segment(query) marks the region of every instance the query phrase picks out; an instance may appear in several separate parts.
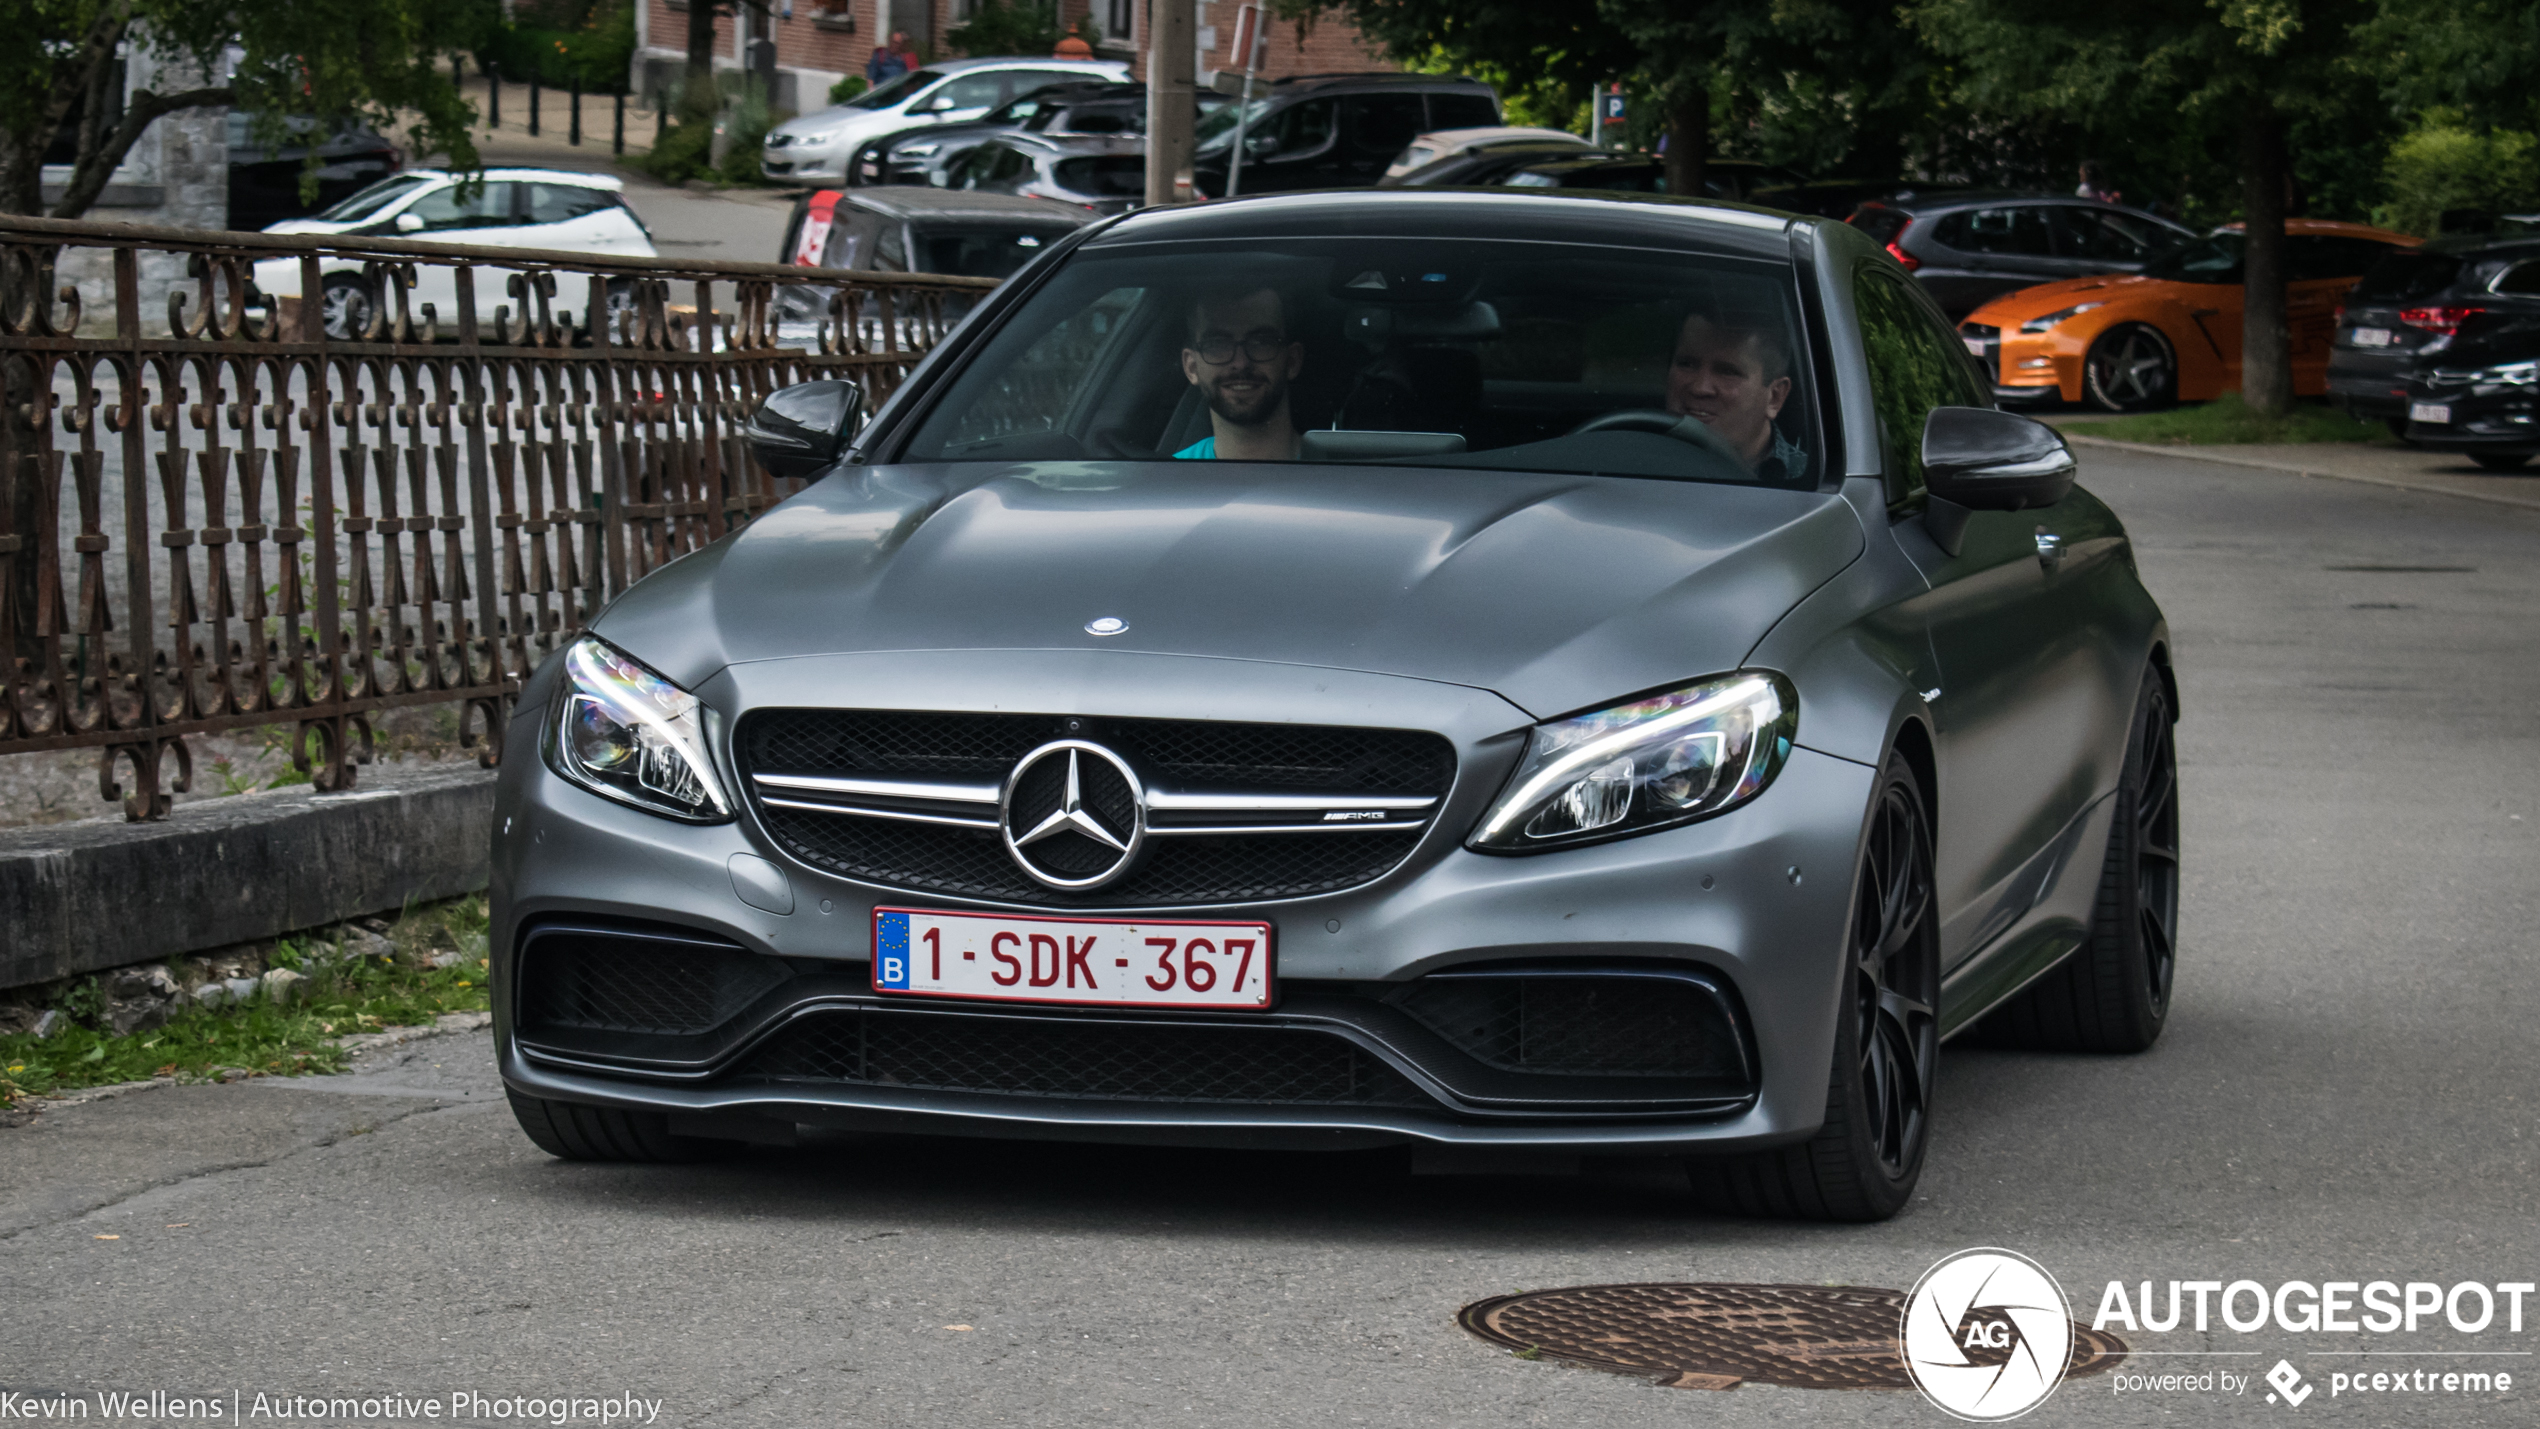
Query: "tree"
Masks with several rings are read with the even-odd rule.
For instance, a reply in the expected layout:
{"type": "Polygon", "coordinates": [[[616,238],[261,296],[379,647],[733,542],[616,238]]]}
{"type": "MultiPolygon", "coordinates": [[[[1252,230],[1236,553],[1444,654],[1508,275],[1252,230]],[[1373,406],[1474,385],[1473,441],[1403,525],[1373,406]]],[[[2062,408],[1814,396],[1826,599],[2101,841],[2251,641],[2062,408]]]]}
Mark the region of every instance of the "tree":
{"type": "Polygon", "coordinates": [[[189,108],[238,107],[257,116],[256,139],[280,144],[290,118],[394,126],[402,111],[413,117],[406,131],[415,152],[446,152],[458,168],[478,163],[469,130],[473,117],[440,60],[468,46],[492,11],[486,4],[426,0],[9,0],[17,40],[0,48],[0,212],[41,213],[44,153],[75,115],[72,172],[50,216],[73,219],[85,213],[152,121],[189,108]],[[160,74],[192,76],[181,88],[120,93],[122,59],[144,51],[160,62],[160,74]]]}
{"type": "Polygon", "coordinates": [[[2368,0],[2126,0],[2086,7],[2052,0],[1920,0],[1909,18],[1937,49],[1959,61],[1962,90],[1980,107],[2043,119],[2076,118],[2158,147],[2180,136],[2232,157],[2245,231],[2242,388],[2251,409],[2271,415],[2284,413],[2292,398],[2284,261],[2284,227],[2292,174],[2287,131],[2300,120],[2346,113],[2376,87],[2356,32],[2372,15],[2368,0]]]}

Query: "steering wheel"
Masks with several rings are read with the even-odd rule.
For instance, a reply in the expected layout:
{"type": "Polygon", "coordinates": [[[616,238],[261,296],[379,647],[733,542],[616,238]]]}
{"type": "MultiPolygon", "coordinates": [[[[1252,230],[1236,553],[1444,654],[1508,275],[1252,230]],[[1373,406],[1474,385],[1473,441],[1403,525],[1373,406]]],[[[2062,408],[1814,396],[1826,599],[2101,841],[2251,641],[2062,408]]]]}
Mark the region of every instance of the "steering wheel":
{"type": "Polygon", "coordinates": [[[1607,413],[1591,419],[1574,428],[1568,435],[1574,436],[1600,431],[1617,430],[1638,431],[1669,436],[1706,450],[1742,468],[1747,465],[1744,457],[1733,449],[1701,419],[1659,410],[1635,409],[1607,413]]]}

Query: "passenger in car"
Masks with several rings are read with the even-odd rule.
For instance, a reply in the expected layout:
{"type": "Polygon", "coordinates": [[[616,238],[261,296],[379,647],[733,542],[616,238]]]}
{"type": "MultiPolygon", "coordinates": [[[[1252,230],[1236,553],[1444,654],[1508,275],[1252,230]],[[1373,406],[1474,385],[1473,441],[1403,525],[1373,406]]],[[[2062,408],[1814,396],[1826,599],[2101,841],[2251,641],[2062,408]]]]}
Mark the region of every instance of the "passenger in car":
{"type": "Polygon", "coordinates": [[[1264,287],[1229,287],[1202,294],[1191,308],[1188,340],[1180,356],[1186,379],[1199,389],[1211,416],[1212,435],[1174,453],[1177,459],[1294,460],[1300,443],[1290,406],[1290,388],[1304,366],[1304,347],[1286,331],[1286,305],[1277,290],[1264,287]]]}
{"type": "Polygon", "coordinates": [[[1807,453],[1781,433],[1775,421],[1792,391],[1790,346],[1777,321],[1747,321],[1733,313],[1712,314],[1696,309],[1685,318],[1677,337],[1667,381],[1666,406],[1670,412],[1697,417],[1728,443],[1763,481],[1797,483],[1807,478],[1807,453]]]}

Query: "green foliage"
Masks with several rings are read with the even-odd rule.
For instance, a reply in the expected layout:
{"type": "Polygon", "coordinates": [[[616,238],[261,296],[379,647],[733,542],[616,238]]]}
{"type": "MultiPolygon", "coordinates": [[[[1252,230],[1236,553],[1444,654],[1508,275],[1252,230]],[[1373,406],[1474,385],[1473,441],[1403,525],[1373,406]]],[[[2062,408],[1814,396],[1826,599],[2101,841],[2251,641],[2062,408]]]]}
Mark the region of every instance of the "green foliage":
{"type": "Polygon", "coordinates": [[[745,83],[726,107],[720,125],[727,137],[727,149],[713,176],[724,183],[739,186],[760,186],[768,184],[758,165],[766,132],[786,116],[773,109],[768,95],[755,83],[745,83]]]}
{"type": "Polygon", "coordinates": [[[93,1002],[78,1023],[41,1041],[27,1034],[0,1036],[0,1106],[56,1091],[164,1076],[198,1082],[224,1077],[328,1073],[343,1070],[345,1055],[335,1038],[392,1026],[428,1024],[441,1014],[487,1009],[486,907],[482,896],[411,909],[390,931],[400,956],[313,964],[288,943],[270,960],[278,966],[299,962],[307,978],[293,1003],[278,1006],[260,997],[214,1010],[191,1005],[160,1027],[120,1037],[101,1031],[104,996],[93,979],[55,1001],[68,1013],[70,1000],[84,996],[93,1002]],[[417,956],[429,947],[459,951],[466,959],[445,970],[420,965],[417,956]]]}
{"type": "Polygon", "coordinates": [[[628,163],[655,178],[672,185],[711,174],[709,159],[712,139],[712,125],[695,122],[676,122],[667,127],[660,138],[646,154],[629,158],[628,163]]]}
{"type": "Polygon", "coordinates": [[[828,102],[832,105],[842,105],[863,95],[870,87],[863,75],[848,75],[833,84],[828,92],[828,102]]]}
{"type": "Polygon", "coordinates": [[[2392,146],[2384,169],[2389,202],[2374,215],[2380,225],[2427,237],[2439,235],[2445,213],[2465,209],[2489,221],[2497,214],[2540,205],[2540,147],[2531,133],[2510,131],[2475,132],[2455,124],[2437,122],[2410,132],[2392,146]]]}
{"type": "Polygon", "coordinates": [[[506,82],[525,82],[534,77],[542,83],[562,90],[577,78],[588,92],[618,92],[628,84],[636,41],[633,0],[554,0],[536,8],[524,4],[493,28],[477,52],[479,66],[492,65],[506,82]]]}
{"type": "Polygon", "coordinates": [[[2142,443],[2190,445],[2366,442],[2388,438],[2388,428],[2378,421],[2360,421],[2322,400],[2297,400],[2285,414],[2273,418],[2250,409],[2239,394],[2231,392],[2206,403],[2139,415],[2058,423],[2075,434],[2142,443]]]}
{"type": "Polygon", "coordinates": [[[478,44],[498,13],[491,0],[17,0],[10,8],[14,43],[0,48],[0,209],[33,213],[41,207],[41,152],[76,105],[101,114],[118,51],[146,52],[161,65],[159,85],[130,95],[122,123],[82,125],[77,160],[56,216],[75,217],[86,210],[149,121],[181,109],[227,104],[261,116],[261,142],[279,144],[292,116],[332,125],[350,120],[402,131],[412,152],[445,152],[459,168],[476,166],[471,113],[450,80],[445,57],[478,44]]]}
{"type": "Polygon", "coordinates": [[[1059,26],[1054,0],[982,0],[966,22],[947,31],[944,40],[952,50],[969,57],[1049,55],[1063,38],[1072,33],[1090,44],[1099,36],[1089,13],[1072,30],[1059,26]]]}

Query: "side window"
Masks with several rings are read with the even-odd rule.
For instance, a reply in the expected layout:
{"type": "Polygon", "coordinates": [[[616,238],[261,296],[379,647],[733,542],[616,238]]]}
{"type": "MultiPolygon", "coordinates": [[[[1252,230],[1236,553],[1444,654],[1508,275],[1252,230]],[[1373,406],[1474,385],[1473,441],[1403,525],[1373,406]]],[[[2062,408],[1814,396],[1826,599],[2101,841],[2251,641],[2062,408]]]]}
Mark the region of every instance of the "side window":
{"type": "Polygon", "coordinates": [[[1001,85],[999,102],[1026,95],[1049,85],[1073,80],[1082,81],[1093,77],[1077,72],[1049,70],[1013,70],[999,72],[1001,85]]]}
{"type": "Polygon", "coordinates": [[[903,272],[908,270],[904,225],[895,221],[884,220],[879,223],[879,239],[874,252],[873,268],[878,271],[903,272]]]}
{"type": "Polygon", "coordinates": [[[2063,226],[2064,256],[2130,263],[2144,262],[2153,252],[2168,245],[2171,236],[2151,223],[2122,212],[2071,204],[2055,210],[2063,226]]]}
{"type": "Polygon", "coordinates": [[[1270,117],[1266,125],[1278,140],[1273,156],[1281,158],[1301,158],[1325,148],[1330,142],[1333,134],[1334,106],[1331,100],[1312,100],[1291,106],[1270,117]]]}
{"type": "Polygon", "coordinates": [[[551,224],[567,222],[615,207],[614,197],[606,191],[571,185],[532,183],[520,186],[527,192],[527,222],[531,224],[551,224]]]}
{"type": "Polygon", "coordinates": [[[1871,374],[1872,398],[1882,432],[1890,501],[1903,501],[1921,493],[1924,485],[1920,452],[1924,421],[1935,406],[1990,405],[1956,336],[1942,329],[1895,279],[1865,266],[1855,276],[1855,303],[1866,358],[1871,374]]]}
{"type": "Polygon", "coordinates": [[[836,221],[831,233],[822,266],[845,269],[855,268],[871,254],[879,225],[877,219],[870,213],[840,204],[835,213],[836,221]]]}
{"type": "Polygon", "coordinates": [[[1361,155],[1379,155],[1390,160],[1421,132],[1424,119],[1422,97],[1415,93],[1383,93],[1348,97],[1341,102],[1345,142],[1361,155]]]}
{"type": "Polygon", "coordinates": [[[2540,260],[2530,260],[2515,264],[2496,279],[2491,290],[2499,294],[2514,295],[2540,295],[2540,260]]]}
{"type": "Polygon", "coordinates": [[[404,211],[423,220],[423,231],[497,228],[514,224],[519,185],[508,181],[482,184],[475,194],[462,199],[460,186],[453,185],[422,196],[404,211]]]}
{"type": "Polygon", "coordinates": [[[1941,243],[1964,252],[2009,256],[2049,256],[2053,251],[2046,208],[2038,205],[1969,210],[1944,218],[1936,235],[1941,243]]]}
{"type": "Polygon", "coordinates": [[[1431,132],[1457,129],[1497,127],[1501,122],[1497,107],[1489,97],[1473,94],[1433,93],[1428,96],[1428,118],[1426,129],[1431,132]]]}

